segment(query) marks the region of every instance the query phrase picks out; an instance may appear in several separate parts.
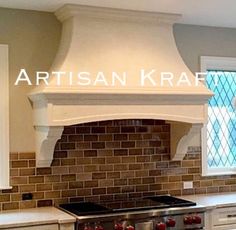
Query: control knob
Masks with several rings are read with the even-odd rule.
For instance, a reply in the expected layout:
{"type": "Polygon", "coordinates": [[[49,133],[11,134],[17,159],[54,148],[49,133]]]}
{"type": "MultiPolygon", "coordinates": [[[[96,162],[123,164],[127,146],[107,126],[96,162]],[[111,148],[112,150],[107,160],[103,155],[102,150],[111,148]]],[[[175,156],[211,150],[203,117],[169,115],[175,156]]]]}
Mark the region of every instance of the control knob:
{"type": "Polygon", "coordinates": [[[192,225],[193,224],[193,220],[192,216],[188,215],[189,216],[185,216],[183,220],[184,224],[187,225],[192,225]]]}
{"type": "Polygon", "coordinates": [[[166,224],[162,222],[158,222],[156,225],[156,230],[166,230],[166,224]]]}
{"type": "Polygon", "coordinates": [[[122,223],[115,223],[114,230],[123,230],[124,229],[122,223]]]}
{"type": "Polygon", "coordinates": [[[95,229],[96,230],[104,230],[104,228],[100,225],[102,224],[96,224],[95,229]]]}
{"type": "Polygon", "coordinates": [[[172,218],[168,218],[166,222],[166,226],[169,227],[175,227],[176,223],[176,221],[172,218]]]}
{"type": "Polygon", "coordinates": [[[132,225],[128,225],[126,228],[126,230],[135,230],[135,229],[132,225]]]}
{"type": "Polygon", "coordinates": [[[193,215],[192,220],[193,224],[201,224],[201,217],[200,216],[196,214],[197,215],[193,215]]]}

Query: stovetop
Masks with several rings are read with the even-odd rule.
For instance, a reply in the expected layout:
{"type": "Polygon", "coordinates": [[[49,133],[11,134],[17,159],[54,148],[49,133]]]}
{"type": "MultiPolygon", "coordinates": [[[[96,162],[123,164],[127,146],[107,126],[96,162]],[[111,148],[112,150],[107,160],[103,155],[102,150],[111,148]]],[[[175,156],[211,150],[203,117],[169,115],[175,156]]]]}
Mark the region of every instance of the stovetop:
{"type": "Polygon", "coordinates": [[[141,199],[131,200],[113,201],[97,203],[87,202],[74,203],[64,204],[60,205],[61,208],[70,212],[76,215],[83,216],[94,214],[101,214],[114,213],[131,211],[135,211],[157,209],[169,208],[176,207],[181,207],[194,206],[197,204],[196,203],[181,199],[171,196],[167,195],[163,195],[161,196],[157,196],[149,197],[141,199]]]}

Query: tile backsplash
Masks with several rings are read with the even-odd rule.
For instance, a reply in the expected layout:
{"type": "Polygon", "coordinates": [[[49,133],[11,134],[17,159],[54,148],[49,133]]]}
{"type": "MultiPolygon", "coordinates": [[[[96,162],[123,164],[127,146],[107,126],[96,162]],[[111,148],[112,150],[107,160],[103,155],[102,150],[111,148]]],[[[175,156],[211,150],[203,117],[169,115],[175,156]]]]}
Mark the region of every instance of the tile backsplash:
{"type": "Polygon", "coordinates": [[[35,153],[11,153],[10,169],[12,190],[2,190],[0,193],[0,210],[4,210],[36,207],[56,205],[60,203],[88,200],[93,201],[132,198],[168,193],[174,195],[197,194],[225,192],[236,191],[236,176],[201,177],[200,147],[191,147],[188,152],[183,161],[170,161],[170,125],[160,120],[116,120],[90,123],[65,127],[61,140],[58,141],[54,152],[54,159],[51,168],[35,168],[35,153]],[[29,201],[22,201],[22,193],[33,193],[33,199],[29,201]],[[193,181],[193,189],[183,189],[183,181],[193,181]]]}

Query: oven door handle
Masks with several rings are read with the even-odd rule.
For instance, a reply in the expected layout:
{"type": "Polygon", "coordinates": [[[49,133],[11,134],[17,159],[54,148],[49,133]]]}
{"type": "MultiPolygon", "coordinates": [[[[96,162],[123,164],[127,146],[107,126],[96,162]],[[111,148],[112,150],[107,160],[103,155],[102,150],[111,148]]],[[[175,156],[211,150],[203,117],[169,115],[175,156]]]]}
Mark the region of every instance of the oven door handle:
{"type": "Polygon", "coordinates": [[[232,218],[236,217],[236,214],[231,214],[227,215],[227,218],[232,218]]]}

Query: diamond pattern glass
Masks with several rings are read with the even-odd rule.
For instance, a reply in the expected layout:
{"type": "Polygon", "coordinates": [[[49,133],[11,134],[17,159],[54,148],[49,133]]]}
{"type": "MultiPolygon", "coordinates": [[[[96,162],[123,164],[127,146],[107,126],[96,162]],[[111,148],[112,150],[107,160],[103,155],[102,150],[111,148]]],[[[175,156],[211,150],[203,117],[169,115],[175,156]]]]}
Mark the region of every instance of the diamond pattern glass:
{"type": "Polygon", "coordinates": [[[208,168],[227,168],[236,167],[236,110],[235,106],[236,92],[236,72],[216,71],[208,71],[206,79],[206,83],[209,89],[210,89],[216,94],[209,100],[208,107],[208,113],[207,136],[207,148],[208,164],[208,168]]]}

